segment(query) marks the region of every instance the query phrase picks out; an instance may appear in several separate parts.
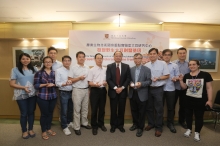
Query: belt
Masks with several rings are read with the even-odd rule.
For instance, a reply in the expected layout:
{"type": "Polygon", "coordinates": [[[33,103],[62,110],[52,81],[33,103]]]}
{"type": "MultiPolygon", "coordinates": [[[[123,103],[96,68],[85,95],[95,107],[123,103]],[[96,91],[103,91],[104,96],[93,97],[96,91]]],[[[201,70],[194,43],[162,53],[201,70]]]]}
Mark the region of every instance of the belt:
{"type": "MultiPolygon", "coordinates": [[[[88,87],[84,88],[76,88],[79,89],[88,89],[88,87]]],[[[72,87],[75,88],[77,87],[72,87]]]]}
{"type": "Polygon", "coordinates": [[[72,93],[72,89],[71,91],[60,90],[58,91],[65,92],[72,93]]]}
{"type": "Polygon", "coordinates": [[[150,88],[159,88],[164,86],[150,86],[150,88]]]}
{"type": "Polygon", "coordinates": [[[91,89],[105,89],[105,87],[99,87],[101,88],[97,87],[91,87],[91,89]]]}

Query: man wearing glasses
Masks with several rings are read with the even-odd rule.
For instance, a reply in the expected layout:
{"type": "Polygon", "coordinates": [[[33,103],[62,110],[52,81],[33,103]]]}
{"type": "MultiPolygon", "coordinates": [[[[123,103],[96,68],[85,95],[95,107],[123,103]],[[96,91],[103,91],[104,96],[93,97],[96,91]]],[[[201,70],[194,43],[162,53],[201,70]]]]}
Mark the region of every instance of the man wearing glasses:
{"type": "Polygon", "coordinates": [[[142,61],[143,57],[142,54],[138,53],[137,52],[134,56],[134,60],[135,66],[130,69],[131,73],[131,80],[129,94],[131,111],[133,120],[133,124],[131,128],[128,130],[133,131],[137,129],[136,135],[137,137],[141,137],[143,133],[143,131],[145,124],[146,105],[148,97],[148,87],[151,83],[151,72],[149,68],[145,66],[142,65],[142,61]]]}

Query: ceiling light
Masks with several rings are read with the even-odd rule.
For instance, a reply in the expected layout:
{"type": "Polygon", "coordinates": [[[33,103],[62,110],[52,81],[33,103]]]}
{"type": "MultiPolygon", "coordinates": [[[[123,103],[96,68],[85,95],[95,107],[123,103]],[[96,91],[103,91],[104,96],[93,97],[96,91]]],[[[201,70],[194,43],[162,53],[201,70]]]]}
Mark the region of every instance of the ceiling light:
{"type": "Polygon", "coordinates": [[[126,23],[124,19],[122,19],[120,14],[119,13],[119,17],[114,20],[113,23],[118,24],[119,28],[121,25],[122,24],[126,23]]]}
{"type": "Polygon", "coordinates": [[[159,24],[163,24],[165,22],[159,22],[159,24]]]}

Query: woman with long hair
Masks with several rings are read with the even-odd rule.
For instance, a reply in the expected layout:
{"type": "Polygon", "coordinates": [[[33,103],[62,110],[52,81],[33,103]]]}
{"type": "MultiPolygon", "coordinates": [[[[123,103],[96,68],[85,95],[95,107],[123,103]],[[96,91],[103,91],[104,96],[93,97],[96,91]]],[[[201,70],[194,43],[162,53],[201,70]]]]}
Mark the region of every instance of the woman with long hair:
{"type": "Polygon", "coordinates": [[[35,90],[33,85],[34,79],[34,75],[38,68],[34,68],[31,63],[31,59],[30,55],[26,53],[22,53],[19,57],[19,61],[17,65],[17,67],[13,68],[11,72],[10,82],[10,86],[14,88],[14,93],[13,100],[16,100],[20,110],[20,122],[22,130],[22,138],[27,139],[30,137],[35,137],[35,134],[33,130],[34,118],[34,113],[36,106],[36,101],[35,90]],[[28,124],[28,129],[27,126],[27,122],[28,124]]]}
{"type": "Polygon", "coordinates": [[[193,114],[195,117],[195,131],[194,140],[196,141],[200,141],[200,132],[203,126],[203,120],[204,112],[206,108],[207,107],[211,108],[212,106],[212,85],[211,83],[213,80],[211,76],[208,72],[201,71],[199,68],[200,64],[198,60],[192,59],[194,60],[190,60],[188,64],[189,64],[190,73],[184,75],[184,78],[182,74],[179,79],[180,80],[180,84],[183,89],[187,89],[186,96],[186,116],[187,130],[184,134],[185,137],[190,137],[192,130],[193,114]]]}
{"type": "Polygon", "coordinates": [[[47,56],[43,58],[43,65],[42,69],[35,74],[34,79],[34,86],[38,91],[38,95],[37,102],[40,109],[41,114],[40,121],[41,128],[42,132],[42,138],[45,140],[49,139],[48,134],[52,136],[56,136],[56,132],[52,131],[51,128],[51,123],[52,121],[54,108],[56,104],[57,97],[55,87],[55,73],[56,72],[52,71],[52,66],[53,62],[52,58],[47,56]]]}

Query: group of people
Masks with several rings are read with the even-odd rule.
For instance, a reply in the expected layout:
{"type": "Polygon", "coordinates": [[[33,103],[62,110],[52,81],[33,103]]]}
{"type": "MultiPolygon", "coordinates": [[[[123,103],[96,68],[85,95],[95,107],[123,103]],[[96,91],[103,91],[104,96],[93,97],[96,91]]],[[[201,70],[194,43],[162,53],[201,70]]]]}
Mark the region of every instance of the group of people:
{"type": "Polygon", "coordinates": [[[177,133],[174,124],[175,106],[179,97],[179,123],[183,128],[187,129],[183,136],[190,137],[192,131],[193,113],[195,116],[195,130],[194,141],[200,141],[200,134],[203,124],[203,117],[206,106],[212,107],[212,87],[211,83],[213,80],[210,74],[199,70],[199,60],[194,60],[186,61],[187,50],[180,47],[177,51],[178,60],[171,62],[173,52],[169,49],[163,50],[162,55],[163,61],[158,59],[158,49],[152,47],[148,53],[150,61],[145,64],[142,63],[143,56],[139,53],[134,54],[134,60],[135,66],[130,68],[128,64],[122,63],[123,52],[119,51],[114,52],[114,63],[107,65],[107,67],[102,66],[103,60],[103,55],[99,53],[95,54],[94,58],[96,65],[90,69],[85,63],[85,53],[81,51],[76,53],[77,64],[71,65],[72,58],[68,55],[62,56],[62,63],[56,60],[57,52],[56,48],[50,47],[48,50],[48,56],[43,58],[43,65],[39,71],[31,65],[31,60],[30,55],[24,53],[20,55],[17,67],[13,68],[11,75],[10,86],[14,88],[14,98],[17,102],[21,113],[20,121],[22,130],[22,137],[25,139],[36,136],[33,130],[34,118],[34,113],[37,101],[41,113],[40,122],[42,133],[42,138],[46,140],[49,139],[49,135],[53,136],[57,133],[50,129],[53,116],[53,111],[57,103],[60,117],[61,127],[65,135],[71,135],[69,127],[73,128],[76,135],[81,135],[80,128],[92,129],[93,135],[97,135],[99,127],[103,132],[107,131],[104,121],[107,90],[106,89],[108,84],[108,95],[110,98],[110,109],[111,113],[110,118],[110,132],[114,133],[116,129],[123,133],[125,132],[124,125],[124,117],[125,113],[126,97],[129,97],[133,124],[128,130],[132,131],[136,130],[136,137],[142,136],[144,130],[148,131],[155,128],[155,136],[160,137],[163,130],[163,120],[164,106],[165,100],[167,105],[167,126],[172,133],[177,133]],[[88,121],[88,108],[89,100],[91,107],[91,127],[88,121]],[[145,128],[145,117],[147,116],[148,125],[145,128]]]}

